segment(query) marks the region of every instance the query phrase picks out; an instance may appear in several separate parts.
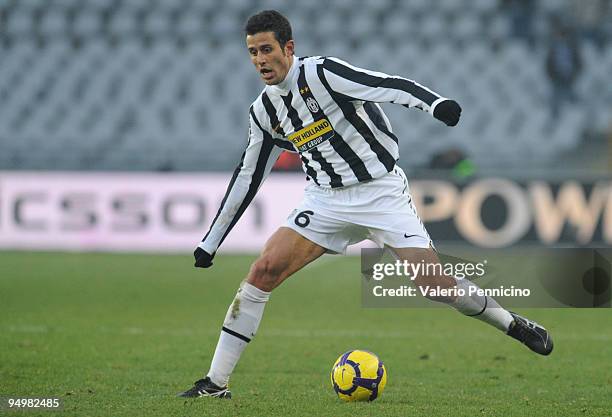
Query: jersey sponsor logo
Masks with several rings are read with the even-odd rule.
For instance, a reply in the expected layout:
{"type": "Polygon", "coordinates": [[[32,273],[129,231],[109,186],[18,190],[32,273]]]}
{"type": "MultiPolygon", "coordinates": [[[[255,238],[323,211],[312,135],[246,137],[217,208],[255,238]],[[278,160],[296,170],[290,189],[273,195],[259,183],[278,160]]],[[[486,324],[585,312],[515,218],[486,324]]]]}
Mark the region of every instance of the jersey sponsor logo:
{"type": "Polygon", "coordinates": [[[319,110],[319,106],[315,99],[311,97],[308,97],[306,100],[306,104],[311,113],[317,113],[319,110]]]}
{"type": "Polygon", "coordinates": [[[298,151],[303,152],[314,148],[320,144],[328,140],[334,136],[334,131],[329,121],[324,118],[312,123],[300,130],[292,134],[288,137],[298,151]]]}

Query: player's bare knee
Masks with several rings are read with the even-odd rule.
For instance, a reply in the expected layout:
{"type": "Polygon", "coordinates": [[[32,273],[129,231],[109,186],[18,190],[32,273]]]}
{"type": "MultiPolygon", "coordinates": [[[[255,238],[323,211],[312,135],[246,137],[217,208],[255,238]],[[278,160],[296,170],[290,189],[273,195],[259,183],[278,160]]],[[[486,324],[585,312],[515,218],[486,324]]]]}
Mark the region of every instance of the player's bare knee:
{"type": "Polygon", "coordinates": [[[264,256],[257,259],[251,266],[249,274],[246,281],[263,291],[272,291],[282,280],[282,269],[278,263],[271,257],[264,256]]]}

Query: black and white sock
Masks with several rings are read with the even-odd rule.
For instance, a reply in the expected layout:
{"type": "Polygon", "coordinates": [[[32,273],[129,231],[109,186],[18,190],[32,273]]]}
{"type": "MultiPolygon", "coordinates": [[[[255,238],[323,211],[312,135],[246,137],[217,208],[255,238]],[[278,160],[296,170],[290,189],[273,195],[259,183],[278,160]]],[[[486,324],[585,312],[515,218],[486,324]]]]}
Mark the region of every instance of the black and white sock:
{"type": "Polygon", "coordinates": [[[263,291],[245,281],[239,289],[233,302],[230,306],[226,315],[219,340],[213,357],[210,369],[207,375],[215,384],[221,387],[226,386],[233,371],[245,347],[255,335],[261,321],[266,303],[269,299],[270,293],[263,291]]]}
{"type": "Polygon", "coordinates": [[[507,332],[514,319],[510,313],[499,305],[493,298],[487,296],[475,294],[474,289],[480,288],[468,279],[456,279],[458,288],[465,290],[465,295],[457,298],[451,305],[464,315],[476,318],[492,325],[502,331],[507,332]],[[470,297],[470,288],[472,288],[472,294],[470,297]]]}

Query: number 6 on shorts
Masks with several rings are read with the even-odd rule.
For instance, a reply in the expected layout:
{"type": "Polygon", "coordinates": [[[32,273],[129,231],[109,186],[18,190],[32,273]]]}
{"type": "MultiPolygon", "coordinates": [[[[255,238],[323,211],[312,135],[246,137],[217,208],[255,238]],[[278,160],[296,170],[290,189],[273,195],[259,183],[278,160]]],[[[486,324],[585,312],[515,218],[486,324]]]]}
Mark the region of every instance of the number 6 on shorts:
{"type": "Polygon", "coordinates": [[[314,212],[310,210],[306,210],[301,212],[295,217],[294,222],[297,226],[304,228],[308,226],[310,223],[310,219],[309,215],[314,215],[314,212]]]}

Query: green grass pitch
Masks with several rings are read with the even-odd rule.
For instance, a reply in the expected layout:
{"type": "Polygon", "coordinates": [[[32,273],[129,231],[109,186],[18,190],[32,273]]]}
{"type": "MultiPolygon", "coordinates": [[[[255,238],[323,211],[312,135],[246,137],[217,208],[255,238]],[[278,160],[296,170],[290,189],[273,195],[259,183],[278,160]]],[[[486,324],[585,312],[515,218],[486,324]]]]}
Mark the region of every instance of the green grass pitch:
{"type": "Polygon", "coordinates": [[[253,257],[247,256],[218,256],[211,270],[195,270],[189,256],[32,253],[1,252],[0,261],[0,396],[35,397],[61,397],[64,411],[24,411],[10,415],[131,416],[425,416],[612,416],[612,315],[610,310],[538,309],[522,312],[547,326],[555,338],[555,350],[550,357],[540,357],[493,328],[448,309],[363,309],[360,305],[359,258],[326,256],[290,279],[273,293],[257,336],[244,353],[230,383],[235,398],[230,401],[206,398],[187,401],[174,397],[207,371],[225,312],[253,257]],[[381,398],[372,403],[346,404],[337,399],[329,383],[330,368],[341,352],[360,347],[377,353],[388,367],[388,385],[381,398]]]}

